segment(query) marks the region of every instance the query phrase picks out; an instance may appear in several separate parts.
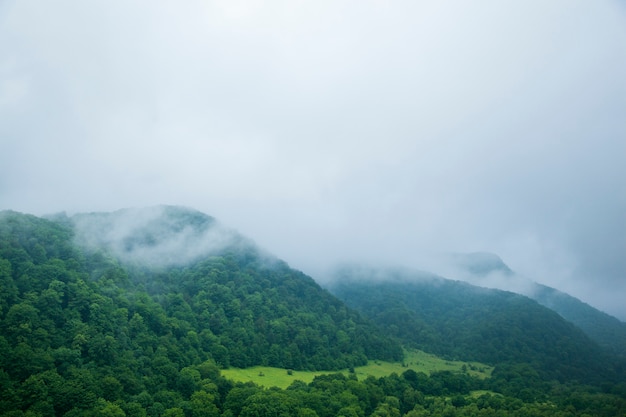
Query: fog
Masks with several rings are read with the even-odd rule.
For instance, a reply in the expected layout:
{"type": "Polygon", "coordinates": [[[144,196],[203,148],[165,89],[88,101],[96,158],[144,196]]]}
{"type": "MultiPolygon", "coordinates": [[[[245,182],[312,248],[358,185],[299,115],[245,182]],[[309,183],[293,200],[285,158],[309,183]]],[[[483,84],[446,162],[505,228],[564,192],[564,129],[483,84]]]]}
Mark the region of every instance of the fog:
{"type": "Polygon", "coordinates": [[[186,1],[68,1],[40,2],[0,1],[0,207],[41,215],[65,210],[72,213],[169,204],[193,207],[240,231],[295,267],[322,281],[329,267],[339,262],[393,265],[437,271],[435,259],[449,253],[493,252],[522,276],[565,291],[626,321],[626,122],[626,7],[621,1],[394,1],[186,1]]]}
{"type": "Polygon", "coordinates": [[[212,218],[185,208],[174,208],[166,206],[153,206],[143,208],[123,209],[108,213],[84,213],[76,214],[70,218],[74,231],[76,243],[89,251],[102,251],[115,257],[123,262],[138,265],[152,267],[182,266],[202,258],[218,254],[224,250],[235,248],[244,243],[241,237],[234,231],[217,222],[212,218]]]}

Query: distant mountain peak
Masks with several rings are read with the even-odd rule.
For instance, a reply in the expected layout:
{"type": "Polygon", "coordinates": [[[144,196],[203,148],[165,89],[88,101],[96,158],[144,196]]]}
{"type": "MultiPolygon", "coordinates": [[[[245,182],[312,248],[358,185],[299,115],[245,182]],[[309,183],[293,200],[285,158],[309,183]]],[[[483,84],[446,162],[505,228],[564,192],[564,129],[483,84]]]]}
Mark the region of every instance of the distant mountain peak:
{"type": "Polygon", "coordinates": [[[488,275],[495,272],[510,276],[514,275],[514,273],[504,262],[498,255],[488,252],[475,252],[471,253],[456,253],[451,255],[452,261],[454,265],[461,268],[474,275],[479,276],[488,275]]]}

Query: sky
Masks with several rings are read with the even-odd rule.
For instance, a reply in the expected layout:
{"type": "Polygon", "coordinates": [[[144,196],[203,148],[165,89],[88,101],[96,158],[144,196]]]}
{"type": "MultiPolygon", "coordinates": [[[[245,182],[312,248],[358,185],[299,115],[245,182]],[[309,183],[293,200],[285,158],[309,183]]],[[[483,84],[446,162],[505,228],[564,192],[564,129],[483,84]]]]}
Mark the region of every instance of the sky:
{"type": "Polygon", "coordinates": [[[293,266],[322,281],[328,268],[339,261],[426,268],[440,254],[484,251],[498,254],[512,269],[526,277],[567,292],[626,321],[626,105],[626,2],[614,0],[435,1],[311,0],[294,1],[192,0],[184,1],[0,1],[0,208],[41,215],[63,211],[73,213],[167,204],[193,207],[240,231],[293,266]]]}

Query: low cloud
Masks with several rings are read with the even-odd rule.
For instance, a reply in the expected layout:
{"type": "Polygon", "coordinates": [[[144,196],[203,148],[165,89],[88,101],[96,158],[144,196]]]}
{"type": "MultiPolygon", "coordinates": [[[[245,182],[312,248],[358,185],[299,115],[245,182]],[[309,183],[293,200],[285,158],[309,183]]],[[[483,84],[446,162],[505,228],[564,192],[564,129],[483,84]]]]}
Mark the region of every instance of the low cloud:
{"type": "Polygon", "coordinates": [[[124,262],[154,267],[160,267],[187,264],[202,257],[218,254],[225,249],[236,247],[242,240],[241,236],[219,224],[212,218],[200,213],[185,209],[163,206],[135,209],[125,209],[109,213],[76,214],[71,218],[75,231],[76,242],[90,251],[105,251],[124,262]]]}

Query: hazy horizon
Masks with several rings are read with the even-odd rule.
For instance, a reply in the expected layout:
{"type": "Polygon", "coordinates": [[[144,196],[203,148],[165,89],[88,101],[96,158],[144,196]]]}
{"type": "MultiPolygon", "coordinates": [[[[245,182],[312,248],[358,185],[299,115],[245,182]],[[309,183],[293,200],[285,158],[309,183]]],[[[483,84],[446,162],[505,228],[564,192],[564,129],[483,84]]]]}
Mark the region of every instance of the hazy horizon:
{"type": "Polygon", "coordinates": [[[444,253],[492,252],[522,276],[566,292],[618,318],[626,320],[626,82],[626,6],[618,0],[572,1],[457,2],[255,1],[126,2],[118,1],[32,3],[7,0],[0,3],[0,208],[42,215],[61,211],[88,212],[167,204],[191,207],[217,218],[292,265],[314,277],[339,261],[422,268],[444,253]]]}

